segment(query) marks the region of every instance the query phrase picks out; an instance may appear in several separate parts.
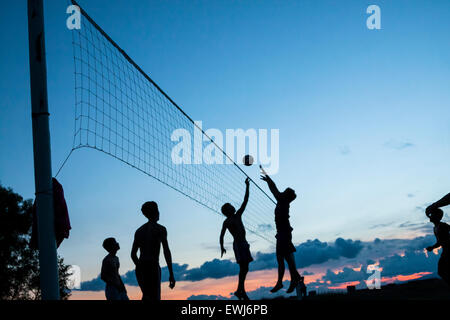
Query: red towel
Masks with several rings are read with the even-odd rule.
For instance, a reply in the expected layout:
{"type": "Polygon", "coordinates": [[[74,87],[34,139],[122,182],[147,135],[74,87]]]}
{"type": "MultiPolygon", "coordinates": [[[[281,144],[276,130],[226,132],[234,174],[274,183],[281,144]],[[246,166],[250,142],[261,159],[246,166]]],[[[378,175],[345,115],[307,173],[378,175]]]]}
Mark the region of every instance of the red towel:
{"type": "MultiPolygon", "coordinates": [[[[64,191],[62,185],[58,182],[56,178],[52,178],[53,191],[54,207],[55,234],[56,244],[58,248],[63,240],[69,238],[69,233],[71,229],[70,221],[69,216],[67,205],[64,196],[64,191]]],[[[38,235],[37,222],[36,205],[34,202],[33,207],[33,221],[31,242],[30,243],[33,248],[38,248],[38,235]]]]}

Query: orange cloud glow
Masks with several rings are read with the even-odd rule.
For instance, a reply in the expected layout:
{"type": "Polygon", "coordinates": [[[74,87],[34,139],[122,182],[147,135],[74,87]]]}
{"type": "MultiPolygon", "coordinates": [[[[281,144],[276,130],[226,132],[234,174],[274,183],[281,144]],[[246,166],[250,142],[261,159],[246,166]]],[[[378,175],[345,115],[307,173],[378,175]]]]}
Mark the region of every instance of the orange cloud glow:
{"type": "Polygon", "coordinates": [[[400,282],[415,280],[423,277],[424,276],[432,274],[432,272],[418,272],[420,273],[416,273],[408,275],[400,275],[392,277],[383,277],[381,281],[384,283],[392,283],[396,281],[402,281],[400,282]]]}
{"type": "Polygon", "coordinates": [[[341,284],[337,286],[334,286],[328,287],[328,289],[333,290],[343,290],[347,289],[347,286],[355,286],[359,284],[361,282],[357,281],[352,281],[350,282],[346,282],[341,284]]]}
{"type": "MultiPolygon", "coordinates": [[[[167,282],[162,283],[162,300],[184,300],[193,295],[213,295],[222,296],[229,298],[236,289],[237,283],[237,276],[231,276],[220,279],[207,279],[195,282],[187,281],[178,281],[174,290],[169,289],[167,282]]],[[[246,282],[246,290],[249,292],[257,289],[261,287],[270,287],[275,284],[277,273],[276,269],[251,272],[248,275],[246,282]]],[[[105,300],[105,295],[103,291],[73,291],[70,300],[105,300]]],[[[403,282],[418,279],[424,276],[432,274],[431,272],[421,272],[408,275],[400,275],[392,277],[382,277],[381,281],[385,284],[398,281],[403,282]]],[[[131,300],[140,300],[142,295],[139,287],[126,285],[128,295],[131,300]]],[[[319,281],[325,273],[320,269],[318,270],[312,270],[315,274],[305,276],[305,284],[319,281]]],[[[327,287],[331,290],[345,290],[347,286],[358,285],[360,281],[353,281],[327,287]]],[[[266,295],[270,297],[269,290],[266,295]]],[[[335,269],[335,274],[340,269],[335,269]]],[[[284,279],[289,280],[289,276],[284,279]]]]}

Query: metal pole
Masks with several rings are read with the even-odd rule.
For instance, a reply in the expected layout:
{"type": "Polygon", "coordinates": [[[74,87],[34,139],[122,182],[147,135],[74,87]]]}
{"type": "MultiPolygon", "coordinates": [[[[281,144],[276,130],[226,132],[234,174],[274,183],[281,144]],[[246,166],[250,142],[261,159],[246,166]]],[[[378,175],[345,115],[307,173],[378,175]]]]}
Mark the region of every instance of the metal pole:
{"type": "Polygon", "coordinates": [[[40,281],[42,300],[59,300],[59,292],[58,269],[54,224],[52,181],[51,156],[47,91],[46,64],[44,29],[43,0],[28,0],[28,20],[30,75],[33,141],[36,200],[36,207],[38,226],[39,258],[40,268],[40,281]]]}

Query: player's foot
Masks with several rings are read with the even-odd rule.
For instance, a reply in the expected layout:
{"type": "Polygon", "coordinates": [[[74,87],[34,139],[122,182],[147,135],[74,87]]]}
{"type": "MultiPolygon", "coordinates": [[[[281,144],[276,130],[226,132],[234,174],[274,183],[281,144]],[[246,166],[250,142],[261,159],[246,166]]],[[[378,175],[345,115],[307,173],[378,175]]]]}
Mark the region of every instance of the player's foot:
{"type": "Polygon", "coordinates": [[[290,285],[286,292],[287,293],[292,293],[298,285],[299,285],[300,281],[299,279],[292,279],[290,283],[290,285]]]}
{"type": "Polygon", "coordinates": [[[233,293],[235,294],[234,295],[240,300],[250,300],[245,291],[237,291],[233,293]]]}
{"type": "Polygon", "coordinates": [[[283,289],[283,284],[281,282],[277,282],[275,286],[270,291],[271,293],[275,293],[281,289],[282,287],[283,289]]]}

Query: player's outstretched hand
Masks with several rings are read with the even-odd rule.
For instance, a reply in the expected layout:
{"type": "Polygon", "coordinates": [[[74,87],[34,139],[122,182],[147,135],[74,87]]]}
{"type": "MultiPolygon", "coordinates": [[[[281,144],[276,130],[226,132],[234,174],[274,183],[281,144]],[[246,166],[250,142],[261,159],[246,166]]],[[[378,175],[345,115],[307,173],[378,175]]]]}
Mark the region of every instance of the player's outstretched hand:
{"type": "Polygon", "coordinates": [[[249,186],[250,180],[248,176],[245,181],[245,183],[248,187],[249,186]]]}
{"type": "Polygon", "coordinates": [[[259,165],[259,167],[261,170],[262,175],[268,176],[268,175],[265,171],[261,165],[259,165]]]}
{"type": "Polygon", "coordinates": [[[225,253],[226,255],[226,251],[225,248],[221,248],[221,259],[225,253]]]}
{"type": "Polygon", "coordinates": [[[268,177],[267,175],[261,175],[261,180],[262,180],[267,182],[269,178],[268,177]]]}

